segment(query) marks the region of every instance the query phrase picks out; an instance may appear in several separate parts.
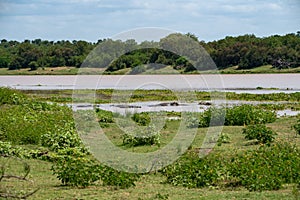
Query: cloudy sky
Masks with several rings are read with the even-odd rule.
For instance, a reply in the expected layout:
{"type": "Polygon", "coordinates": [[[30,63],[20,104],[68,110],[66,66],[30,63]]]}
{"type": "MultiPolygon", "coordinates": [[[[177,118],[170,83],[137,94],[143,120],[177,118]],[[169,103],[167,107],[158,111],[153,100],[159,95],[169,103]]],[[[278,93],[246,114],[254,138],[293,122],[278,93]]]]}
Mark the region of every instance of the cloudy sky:
{"type": "Polygon", "coordinates": [[[230,35],[254,34],[258,36],[267,36],[275,34],[283,34],[300,31],[300,0],[0,0],[0,38],[19,40],[40,38],[50,40],[66,40],[81,39],[94,42],[99,39],[111,37],[120,32],[136,28],[145,27],[157,27],[169,29],[184,33],[191,32],[198,36],[200,40],[210,41],[220,39],[230,35]]]}

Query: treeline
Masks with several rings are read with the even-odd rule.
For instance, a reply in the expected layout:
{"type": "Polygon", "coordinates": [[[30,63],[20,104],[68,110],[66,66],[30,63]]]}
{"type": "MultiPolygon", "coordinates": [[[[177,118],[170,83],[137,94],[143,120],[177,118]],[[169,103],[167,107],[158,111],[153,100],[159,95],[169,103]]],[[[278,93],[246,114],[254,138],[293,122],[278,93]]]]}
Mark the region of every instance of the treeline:
{"type": "MultiPolygon", "coordinates": [[[[204,51],[192,45],[200,44],[208,53],[215,63],[218,69],[223,69],[234,66],[238,66],[238,69],[249,69],[264,65],[271,65],[277,69],[300,67],[300,32],[296,33],[292,33],[282,36],[277,35],[260,38],[253,35],[246,35],[235,37],[229,36],[220,40],[209,42],[199,41],[195,35],[189,33],[185,35],[179,34],[172,34],[162,39],[158,42],[150,41],[145,41],[139,44],[134,40],[130,40],[124,41],[107,39],[99,40],[95,43],[74,40],[50,41],[38,39],[32,40],[24,40],[23,42],[2,40],[0,44],[0,68],[8,68],[12,70],[24,68],[29,68],[33,70],[40,68],[66,66],[78,67],[82,66],[87,67],[107,67],[107,71],[114,71],[126,68],[132,68],[137,73],[141,72],[145,69],[144,65],[159,64],[172,66],[177,70],[182,70],[186,72],[195,70],[195,66],[199,69],[211,69],[211,64],[204,51]]],[[[161,65],[155,65],[156,67],[161,65]]]]}

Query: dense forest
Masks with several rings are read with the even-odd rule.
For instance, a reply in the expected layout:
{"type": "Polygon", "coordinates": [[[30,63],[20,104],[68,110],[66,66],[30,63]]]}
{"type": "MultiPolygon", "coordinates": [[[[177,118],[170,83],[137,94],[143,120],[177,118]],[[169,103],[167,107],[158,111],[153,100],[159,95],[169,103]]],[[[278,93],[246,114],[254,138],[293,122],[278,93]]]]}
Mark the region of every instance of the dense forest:
{"type": "MultiPolygon", "coordinates": [[[[181,52],[191,54],[189,48],[194,48],[190,45],[188,40],[182,39],[182,36],[194,41],[202,46],[214,61],[218,69],[224,69],[234,66],[238,66],[238,69],[250,69],[264,65],[271,65],[275,68],[281,69],[286,68],[300,67],[300,32],[287,34],[283,36],[277,35],[262,38],[247,34],[242,36],[233,37],[229,36],[217,41],[207,42],[201,41],[193,34],[189,33],[184,35],[180,34],[172,34],[162,39],[158,42],[150,41],[145,41],[139,44],[134,40],[130,40],[124,41],[107,39],[99,40],[94,43],[80,40],[67,41],[69,40],[53,41],[44,40],[40,39],[19,41],[9,41],[5,39],[1,39],[0,50],[0,68],[8,68],[12,70],[26,68],[33,70],[40,68],[66,66],[81,67],[107,67],[107,71],[114,71],[126,68],[135,68],[137,73],[144,70],[142,65],[149,65],[153,63],[161,64],[171,66],[175,69],[179,69],[187,72],[195,70],[194,65],[202,65],[201,69],[205,70],[210,66],[206,66],[202,59],[194,58],[195,62],[189,62],[187,58],[172,52],[172,48],[177,48],[181,52]],[[174,43],[178,46],[172,46],[170,51],[166,50],[165,45],[169,47],[174,43]],[[94,57],[90,52],[95,48],[94,57]],[[96,56],[97,52],[101,51],[101,55],[96,56]],[[100,44],[106,44],[101,46],[100,44]]],[[[193,52],[192,57],[200,57],[204,52],[193,52]]]]}

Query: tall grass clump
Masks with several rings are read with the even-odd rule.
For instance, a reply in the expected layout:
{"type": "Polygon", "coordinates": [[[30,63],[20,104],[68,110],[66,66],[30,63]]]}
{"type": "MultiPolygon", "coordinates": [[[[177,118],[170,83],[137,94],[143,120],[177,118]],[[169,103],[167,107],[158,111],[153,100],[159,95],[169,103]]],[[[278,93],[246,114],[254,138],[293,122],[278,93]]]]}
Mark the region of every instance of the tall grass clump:
{"type": "Polygon", "coordinates": [[[238,105],[240,106],[235,106],[231,108],[223,108],[225,107],[220,108],[212,107],[201,113],[200,112],[197,119],[194,114],[189,116],[188,123],[188,127],[192,128],[199,127],[205,127],[222,125],[231,126],[237,126],[253,124],[264,124],[274,122],[276,119],[276,113],[272,111],[262,109],[256,106],[250,105],[238,105]]]}
{"type": "Polygon", "coordinates": [[[194,187],[199,188],[208,186],[223,187],[244,187],[251,191],[276,190],[280,189],[285,184],[298,184],[300,180],[300,148],[284,142],[280,142],[269,145],[262,145],[259,149],[249,150],[241,153],[235,152],[231,155],[226,157],[215,153],[213,153],[203,158],[188,154],[183,158],[173,164],[166,167],[162,170],[162,174],[167,178],[166,182],[170,184],[193,188],[194,187]]]}
{"type": "Polygon", "coordinates": [[[60,106],[56,104],[49,104],[45,102],[41,102],[30,99],[23,94],[10,89],[5,88],[1,88],[0,91],[1,106],[0,113],[0,139],[4,141],[8,141],[14,144],[41,144],[41,136],[50,132],[54,133],[59,132],[58,130],[65,127],[65,124],[72,123],[72,110],[65,106],[60,106]],[[9,99],[8,97],[2,95],[9,95],[9,99]]]}

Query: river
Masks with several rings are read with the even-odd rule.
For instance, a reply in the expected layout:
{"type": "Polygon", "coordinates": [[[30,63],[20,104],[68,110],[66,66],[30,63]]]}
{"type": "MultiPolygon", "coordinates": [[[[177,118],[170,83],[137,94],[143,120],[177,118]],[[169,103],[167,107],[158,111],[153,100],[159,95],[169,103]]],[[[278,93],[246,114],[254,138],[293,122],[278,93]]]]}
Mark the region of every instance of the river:
{"type": "Polygon", "coordinates": [[[0,76],[0,87],[3,86],[23,90],[39,90],[84,89],[122,89],[126,90],[143,89],[158,89],[181,90],[201,90],[199,91],[219,90],[230,91],[240,93],[272,93],[283,92],[288,93],[300,91],[300,74],[232,74],[226,75],[207,74],[203,75],[106,75],[102,76],[96,75],[82,75],[78,76],[74,75],[50,75],[44,76],[40,75],[26,76],[0,76]]]}

